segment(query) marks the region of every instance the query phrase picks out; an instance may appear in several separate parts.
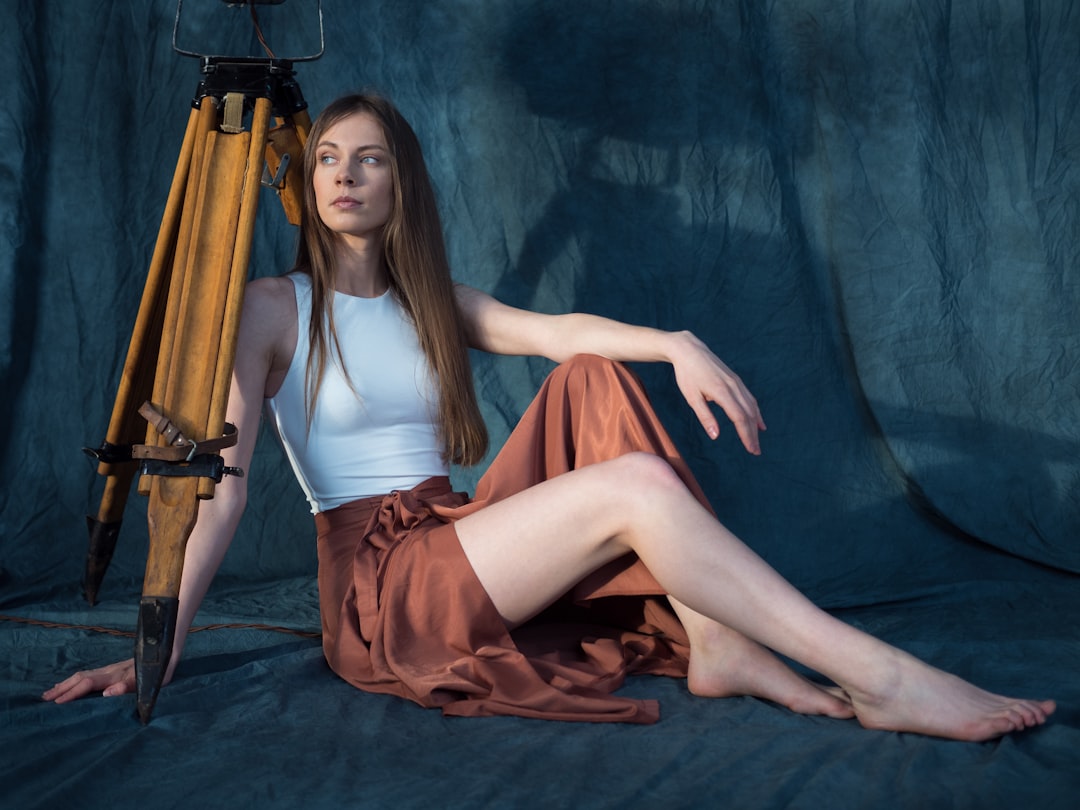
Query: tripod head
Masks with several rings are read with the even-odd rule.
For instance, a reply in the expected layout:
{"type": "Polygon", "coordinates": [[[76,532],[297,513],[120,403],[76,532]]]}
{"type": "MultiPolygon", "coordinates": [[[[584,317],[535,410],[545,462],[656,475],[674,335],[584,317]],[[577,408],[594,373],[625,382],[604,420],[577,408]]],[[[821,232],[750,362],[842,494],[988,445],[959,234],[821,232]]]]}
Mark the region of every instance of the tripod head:
{"type": "Polygon", "coordinates": [[[269,98],[273,104],[272,113],[276,118],[286,118],[307,107],[290,60],[207,56],[203,56],[201,69],[203,77],[198,86],[192,103],[196,108],[207,95],[222,100],[228,93],[240,94],[250,101],[256,98],[269,98]]]}
{"type": "MultiPolygon", "coordinates": [[[[294,5],[313,4],[318,21],[319,51],[313,54],[281,58],[274,54],[264,35],[256,6],[282,6],[287,0],[223,0],[216,10],[248,9],[256,38],[267,56],[207,54],[181,48],[178,42],[184,0],[178,0],[172,38],[173,50],[180,54],[200,58],[202,76],[191,104],[197,110],[205,99],[210,98],[224,112],[219,128],[226,133],[242,132],[259,99],[270,100],[272,115],[280,125],[267,134],[266,168],[263,184],[277,190],[289,221],[298,225],[300,204],[299,181],[299,165],[294,159],[300,154],[310,123],[306,114],[307,105],[293,71],[293,62],[317,60],[324,51],[322,0],[300,0],[294,5]]],[[[203,27],[216,32],[224,22],[223,15],[214,13],[206,3],[200,7],[211,15],[201,18],[203,27]]],[[[296,18],[284,20],[288,30],[298,27],[296,18]]]]}

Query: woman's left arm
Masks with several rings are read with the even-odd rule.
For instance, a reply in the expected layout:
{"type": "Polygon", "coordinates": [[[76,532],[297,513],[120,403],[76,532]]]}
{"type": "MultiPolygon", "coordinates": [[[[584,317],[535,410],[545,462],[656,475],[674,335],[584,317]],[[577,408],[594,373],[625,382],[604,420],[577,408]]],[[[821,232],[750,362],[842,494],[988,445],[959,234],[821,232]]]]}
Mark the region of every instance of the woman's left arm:
{"type": "Polygon", "coordinates": [[[474,348],[498,354],[543,356],[560,363],[578,354],[595,354],[619,361],[670,362],[674,369],[677,384],[709,436],[715,439],[719,434],[719,426],[709,403],[718,405],[732,422],[746,449],[755,455],[760,454],[759,431],[765,427],[757,402],[739,377],[690,331],[670,332],[648,327],[634,326],[598,316],[580,313],[546,315],[508,306],[486,294],[464,285],[456,285],[457,297],[466,321],[470,345],[474,348]]]}

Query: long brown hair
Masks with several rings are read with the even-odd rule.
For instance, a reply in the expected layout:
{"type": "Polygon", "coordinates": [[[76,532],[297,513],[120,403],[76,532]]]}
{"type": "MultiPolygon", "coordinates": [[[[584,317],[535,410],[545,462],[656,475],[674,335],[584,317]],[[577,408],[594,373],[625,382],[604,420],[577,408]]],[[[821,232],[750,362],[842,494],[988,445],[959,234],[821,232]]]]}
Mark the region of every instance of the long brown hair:
{"type": "Polygon", "coordinates": [[[295,269],[310,275],[312,283],[312,305],[308,333],[311,348],[306,374],[309,421],[315,406],[332,344],[341,357],[332,306],[336,278],[335,235],[322,221],[317,211],[312,180],[316,159],[316,148],[328,128],[357,112],[370,114],[381,126],[390,154],[394,196],[391,214],[383,230],[383,250],[391,292],[411,319],[439,391],[438,424],[444,444],[444,460],[467,466],[479,462],[487,451],[488,436],[475,396],[463,318],[456,300],[435,197],[417,136],[400,112],[388,101],[378,96],[357,94],[341,97],[326,107],[313,124],[307,138],[303,158],[304,180],[303,203],[295,269]]]}

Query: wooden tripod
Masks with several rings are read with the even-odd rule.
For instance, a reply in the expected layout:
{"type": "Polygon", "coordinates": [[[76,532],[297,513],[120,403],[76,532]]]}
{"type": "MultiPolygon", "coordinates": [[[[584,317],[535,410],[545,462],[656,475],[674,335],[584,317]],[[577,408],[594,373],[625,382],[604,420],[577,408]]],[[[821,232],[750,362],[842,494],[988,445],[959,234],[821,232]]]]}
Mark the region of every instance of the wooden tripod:
{"type": "Polygon", "coordinates": [[[141,300],[106,438],[101,447],[91,451],[106,482],[98,514],[88,518],[90,540],[84,583],[85,598],[93,605],[114,550],[134,472],[142,472],[138,491],[148,497],[149,552],[139,612],[135,653],[138,716],[148,722],[172,653],[185,548],[197,516],[199,500],[213,497],[215,484],[226,474],[244,474],[224,465],[218,450],[236,441],[225,417],[262,175],[268,168],[290,223],[298,224],[301,198],[300,155],[311,124],[289,60],[203,58],[203,78],[196,93],[141,300]],[[151,404],[143,413],[153,421],[148,427],[139,413],[143,403],[151,404]]]}

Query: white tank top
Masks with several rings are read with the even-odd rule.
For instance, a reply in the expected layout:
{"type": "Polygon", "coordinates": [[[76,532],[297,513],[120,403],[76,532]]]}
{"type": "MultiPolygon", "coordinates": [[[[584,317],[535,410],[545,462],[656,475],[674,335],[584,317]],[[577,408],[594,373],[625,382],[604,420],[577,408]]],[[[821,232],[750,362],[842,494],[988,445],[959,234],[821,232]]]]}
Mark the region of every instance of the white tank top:
{"type": "Polygon", "coordinates": [[[297,346],[280,390],[266,401],[267,412],[314,513],[325,511],[359,498],[412,488],[429,477],[448,474],[436,425],[437,395],[427,363],[410,320],[390,292],[376,298],[361,298],[335,292],[334,317],[348,379],[342,373],[342,360],[331,350],[309,433],[306,418],[306,366],[310,350],[307,329],[311,308],[311,280],[306,274],[294,273],[288,275],[295,288],[298,315],[297,346]]]}

